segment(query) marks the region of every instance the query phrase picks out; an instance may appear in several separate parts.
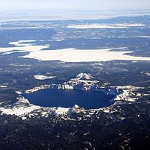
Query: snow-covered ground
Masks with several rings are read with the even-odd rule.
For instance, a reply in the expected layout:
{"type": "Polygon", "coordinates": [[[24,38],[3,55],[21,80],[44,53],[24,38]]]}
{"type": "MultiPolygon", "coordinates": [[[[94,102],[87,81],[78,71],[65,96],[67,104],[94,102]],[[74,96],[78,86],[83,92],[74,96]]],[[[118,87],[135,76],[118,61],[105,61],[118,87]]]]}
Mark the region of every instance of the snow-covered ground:
{"type": "Polygon", "coordinates": [[[47,45],[32,45],[31,41],[25,40],[27,41],[22,41],[12,42],[9,44],[13,44],[16,46],[14,47],[0,48],[0,53],[7,54],[13,53],[14,50],[16,50],[19,52],[28,52],[30,53],[22,57],[27,58],[31,58],[36,59],[42,61],[52,61],[59,60],[65,62],[99,62],[103,61],[122,60],[141,61],[150,61],[150,57],[139,57],[127,55],[128,54],[133,52],[131,51],[123,51],[123,48],[102,49],[95,49],[87,50],[71,48],[64,49],[50,50],[42,50],[45,48],[49,48],[49,46],[47,45]],[[118,49],[118,51],[113,51],[113,49],[118,49]]]}
{"type": "Polygon", "coordinates": [[[2,104],[1,102],[0,104],[0,114],[3,115],[14,115],[22,118],[22,120],[26,120],[27,118],[38,117],[40,116],[38,115],[37,117],[37,113],[40,113],[41,115],[41,117],[48,117],[48,115],[53,114],[55,114],[56,118],[58,115],[59,117],[62,116],[62,117],[68,113],[72,113],[71,112],[75,113],[76,111],[79,112],[80,107],[76,107],[78,106],[76,105],[71,108],[67,108],[57,107],[59,108],[55,107],[45,108],[38,106],[30,104],[28,100],[23,97],[19,97],[17,102],[12,106],[8,106],[4,107],[1,106],[2,104]]]}
{"type": "Polygon", "coordinates": [[[138,90],[139,89],[143,89],[143,87],[136,87],[128,85],[129,86],[117,86],[116,89],[122,89],[123,91],[121,94],[117,95],[115,99],[114,98],[115,101],[122,100],[129,101],[133,102],[137,100],[136,99],[139,97],[137,96],[141,96],[140,93],[136,93],[138,94],[135,96],[134,91],[138,90]]]}
{"type": "Polygon", "coordinates": [[[10,115],[14,115],[22,117],[23,116],[30,113],[35,110],[40,108],[40,106],[36,106],[29,103],[28,100],[22,97],[19,97],[17,102],[13,107],[9,106],[5,107],[0,107],[0,111],[2,111],[2,114],[10,115]]]}
{"type": "Polygon", "coordinates": [[[7,86],[5,85],[0,85],[0,88],[7,88],[7,86]]]}
{"type": "Polygon", "coordinates": [[[56,76],[52,76],[42,75],[34,75],[34,79],[39,80],[43,80],[56,78],[56,76]]]}
{"type": "Polygon", "coordinates": [[[127,55],[125,54],[130,53],[132,53],[132,51],[109,51],[112,49],[99,49],[85,50],[70,48],[68,49],[50,50],[45,50],[34,52],[32,52],[28,55],[24,56],[24,58],[32,58],[37,59],[43,61],[54,60],[52,61],[59,60],[65,62],[96,62],[105,61],[122,60],[129,60],[146,61],[150,61],[150,57],[138,57],[127,55]]]}
{"type": "Polygon", "coordinates": [[[138,36],[136,37],[144,38],[148,38],[149,40],[150,36],[148,35],[146,36],[138,36]]]}
{"type": "Polygon", "coordinates": [[[123,28],[138,27],[143,27],[146,25],[142,24],[83,24],[79,25],[69,25],[68,28],[79,29],[114,29],[121,28],[119,29],[123,28]]]}
{"type": "MultiPolygon", "coordinates": [[[[25,91],[25,93],[30,93],[38,91],[43,89],[47,89],[51,87],[51,85],[40,85],[42,86],[35,87],[31,89],[25,91]]],[[[16,93],[20,93],[21,95],[21,92],[17,91],[16,92],[16,93]]]]}

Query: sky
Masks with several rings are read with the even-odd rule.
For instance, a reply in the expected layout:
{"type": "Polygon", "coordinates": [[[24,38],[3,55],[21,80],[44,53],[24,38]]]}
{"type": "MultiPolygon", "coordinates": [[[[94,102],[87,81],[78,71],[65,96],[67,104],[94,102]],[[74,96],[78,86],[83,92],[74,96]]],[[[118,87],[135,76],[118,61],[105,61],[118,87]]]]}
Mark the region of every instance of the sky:
{"type": "Polygon", "coordinates": [[[3,11],[9,11],[32,10],[60,10],[77,10],[86,11],[93,10],[97,11],[106,10],[135,10],[150,9],[150,0],[0,0],[0,10],[3,11]]]}

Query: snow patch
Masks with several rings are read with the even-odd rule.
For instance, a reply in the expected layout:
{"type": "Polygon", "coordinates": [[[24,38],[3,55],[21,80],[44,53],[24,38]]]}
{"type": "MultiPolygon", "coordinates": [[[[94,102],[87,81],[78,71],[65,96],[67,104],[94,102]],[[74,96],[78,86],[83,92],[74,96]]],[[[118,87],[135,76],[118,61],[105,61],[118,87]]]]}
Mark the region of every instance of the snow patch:
{"type": "Polygon", "coordinates": [[[50,85],[40,85],[42,86],[35,87],[31,89],[25,91],[25,93],[30,93],[38,91],[43,89],[47,89],[51,87],[50,85]]]}
{"type": "Polygon", "coordinates": [[[0,85],[0,88],[7,88],[7,86],[5,85],[0,85]]]}
{"type": "Polygon", "coordinates": [[[34,79],[39,80],[43,80],[52,79],[56,78],[56,76],[52,76],[40,75],[34,75],[34,79]]]}
{"type": "Polygon", "coordinates": [[[150,77],[150,73],[148,72],[145,73],[145,74],[150,77]]]}
{"type": "Polygon", "coordinates": [[[138,36],[136,37],[145,38],[150,38],[150,36],[138,36]]]}
{"type": "Polygon", "coordinates": [[[133,27],[143,27],[146,25],[142,24],[82,24],[80,25],[70,25],[66,28],[77,29],[121,29],[133,27]]]}
{"type": "Polygon", "coordinates": [[[137,87],[129,85],[127,86],[117,86],[116,89],[122,89],[122,92],[116,96],[117,97],[113,100],[117,101],[121,100],[134,102],[135,101],[137,100],[139,94],[140,97],[139,93],[138,92],[135,96],[134,90],[135,91],[139,89],[143,89],[143,87],[137,87]]]}
{"type": "Polygon", "coordinates": [[[68,113],[69,109],[70,108],[66,108],[58,107],[55,112],[57,116],[58,115],[63,115],[68,113]]]}

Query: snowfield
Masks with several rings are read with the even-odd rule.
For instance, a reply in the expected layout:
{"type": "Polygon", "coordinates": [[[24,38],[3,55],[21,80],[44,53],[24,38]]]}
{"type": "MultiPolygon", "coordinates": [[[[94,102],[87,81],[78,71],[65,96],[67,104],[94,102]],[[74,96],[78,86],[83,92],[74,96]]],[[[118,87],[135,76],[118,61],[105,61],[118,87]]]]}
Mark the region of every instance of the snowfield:
{"type": "Polygon", "coordinates": [[[83,24],[79,25],[69,25],[68,28],[77,29],[119,29],[117,28],[121,29],[133,27],[143,27],[146,25],[142,24],[88,24],[84,25],[86,24],[83,24]]]}
{"type": "Polygon", "coordinates": [[[100,62],[105,61],[122,60],[141,61],[150,61],[150,57],[139,57],[127,55],[133,52],[131,51],[123,51],[124,48],[120,47],[121,48],[102,49],[93,49],[87,50],[71,48],[64,49],[50,50],[42,50],[45,48],[49,48],[49,46],[47,45],[33,45],[31,40],[27,40],[25,41],[20,41],[8,43],[16,46],[14,47],[0,48],[0,53],[2,53],[8,55],[14,52],[14,50],[17,50],[19,52],[28,52],[30,53],[22,57],[26,58],[30,58],[35,59],[42,61],[57,61],[55,60],[66,62],[100,62]],[[118,49],[118,51],[113,51],[113,49],[118,49]]]}

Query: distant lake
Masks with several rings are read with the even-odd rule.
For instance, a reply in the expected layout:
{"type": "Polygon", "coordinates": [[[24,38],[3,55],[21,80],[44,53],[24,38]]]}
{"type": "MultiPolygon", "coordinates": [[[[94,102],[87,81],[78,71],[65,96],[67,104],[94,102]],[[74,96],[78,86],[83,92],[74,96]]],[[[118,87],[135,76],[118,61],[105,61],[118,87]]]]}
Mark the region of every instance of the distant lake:
{"type": "Polygon", "coordinates": [[[109,101],[113,98],[114,98],[114,95],[106,95],[105,93],[97,91],[93,91],[75,90],[69,90],[51,89],[45,89],[43,90],[39,90],[39,91],[27,94],[24,94],[23,96],[28,99],[31,104],[37,105],[45,107],[72,107],[76,104],[86,109],[90,109],[106,107],[112,104],[113,103],[109,101]]]}

